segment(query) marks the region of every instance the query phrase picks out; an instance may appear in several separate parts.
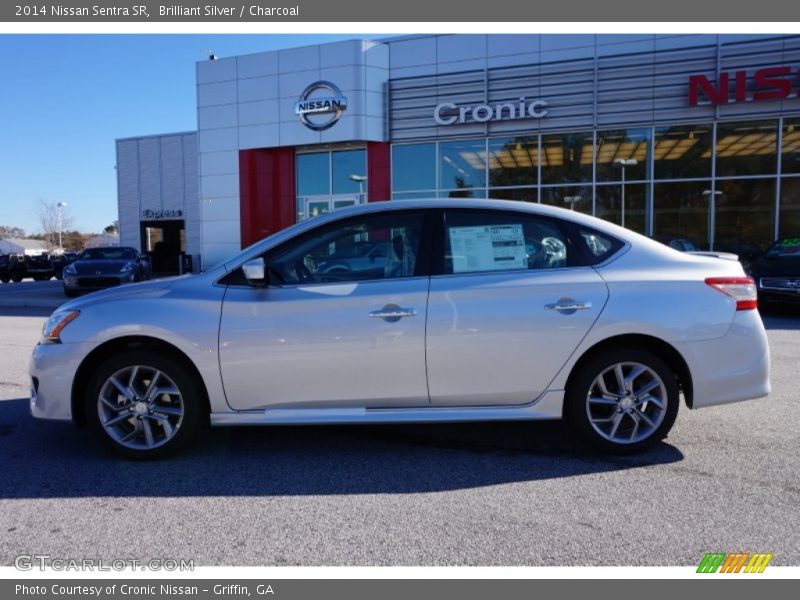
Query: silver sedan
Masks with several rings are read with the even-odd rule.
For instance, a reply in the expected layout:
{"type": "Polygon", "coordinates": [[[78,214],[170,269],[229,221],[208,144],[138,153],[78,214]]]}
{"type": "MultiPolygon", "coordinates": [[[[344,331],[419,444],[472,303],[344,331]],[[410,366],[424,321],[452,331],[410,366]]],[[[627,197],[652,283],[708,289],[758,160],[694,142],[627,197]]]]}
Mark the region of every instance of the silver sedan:
{"type": "Polygon", "coordinates": [[[202,274],[130,285],[67,302],[50,317],[31,359],[31,412],[38,418],[70,420],[91,426],[112,449],[131,459],[171,454],[212,426],[567,419],[581,439],[606,452],[639,452],[667,436],[681,403],[693,409],[766,396],[770,392],[768,347],[753,284],[737,261],[682,253],[610,223],[568,210],[515,202],[431,200],[378,203],[340,210],[297,224],[258,243],[202,274]],[[366,243],[384,248],[382,259],[353,262],[348,269],[324,269],[330,260],[366,243]]]}

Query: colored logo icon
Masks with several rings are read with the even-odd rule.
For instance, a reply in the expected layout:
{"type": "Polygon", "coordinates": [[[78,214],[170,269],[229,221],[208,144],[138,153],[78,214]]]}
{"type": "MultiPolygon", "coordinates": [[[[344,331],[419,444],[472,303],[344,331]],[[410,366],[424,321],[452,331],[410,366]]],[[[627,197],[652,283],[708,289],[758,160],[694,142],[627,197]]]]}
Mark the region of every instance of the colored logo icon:
{"type": "Polygon", "coordinates": [[[731,553],[726,553],[719,552],[715,553],[706,553],[699,565],[696,572],[701,573],[763,573],[773,557],[773,553],[749,553],[745,552],[731,553]]]}

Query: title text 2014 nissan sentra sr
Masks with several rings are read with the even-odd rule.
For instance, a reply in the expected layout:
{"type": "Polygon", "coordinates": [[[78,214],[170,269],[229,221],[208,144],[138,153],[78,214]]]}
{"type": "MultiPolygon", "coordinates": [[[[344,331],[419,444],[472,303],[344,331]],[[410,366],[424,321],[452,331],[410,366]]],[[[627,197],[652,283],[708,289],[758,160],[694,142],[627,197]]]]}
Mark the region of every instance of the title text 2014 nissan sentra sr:
{"type": "Polygon", "coordinates": [[[636,452],[661,440],[673,426],[681,399],[691,409],[755,398],[770,392],[768,340],[756,306],[756,289],[738,262],[682,253],[604,221],[563,209],[505,201],[432,200],[377,203],[337,211],[298,224],[250,247],[231,260],[200,275],[142,283],[97,293],[62,305],[48,320],[31,362],[33,416],[89,424],[115,451],[132,458],[161,456],[178,449],[211,425],[382,423],[566,418],[581,438],[607,452],[636,452]],[[366,243],[383,250],[330,268],[331,257],[349,256],[366,243]]]}

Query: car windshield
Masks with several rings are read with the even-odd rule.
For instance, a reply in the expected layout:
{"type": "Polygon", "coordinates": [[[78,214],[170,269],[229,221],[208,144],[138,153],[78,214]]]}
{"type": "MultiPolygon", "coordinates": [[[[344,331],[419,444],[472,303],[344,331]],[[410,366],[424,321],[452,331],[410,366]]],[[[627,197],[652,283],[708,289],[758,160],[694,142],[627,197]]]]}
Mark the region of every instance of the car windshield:
{"type": "Polygon", "coordinates": [[[130,260],[135,259],[135,251],[130,248],[93,248],[84,250],[80,255],[79,260],[130,260]]]}
{"type": "Polygon", "coordinates": [[[795,237],[793,238],[787,238],[779,240],[772,245],[766,252],[766,256],[771,257],[800,257],[800,237],[795,237]]]}

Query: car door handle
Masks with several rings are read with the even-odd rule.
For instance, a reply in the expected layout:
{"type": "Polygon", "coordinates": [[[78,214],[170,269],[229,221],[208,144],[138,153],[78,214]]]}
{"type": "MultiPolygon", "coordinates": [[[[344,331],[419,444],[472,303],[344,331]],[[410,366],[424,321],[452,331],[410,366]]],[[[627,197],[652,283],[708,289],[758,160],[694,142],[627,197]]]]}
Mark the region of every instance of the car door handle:
{"type": "Polygon", "coordinates": [[[418,312],[416,308],[405,308],[395,305],[388,305],[380,309],[368,312],[370,317],[383,319],[390,322],[395,322],[404,317],[410,317],[417,316],[418,312]]]}
{"type": "Polygon", "coordinates": [[[544,306],[545,310],[553,310],[564,313],[569,312],[574,312],[580,310],[585,310],[591,308],[592,304],[591,302],[559,301],[560,302],[547,304],[544,306]]]}

